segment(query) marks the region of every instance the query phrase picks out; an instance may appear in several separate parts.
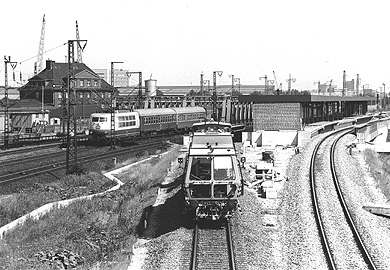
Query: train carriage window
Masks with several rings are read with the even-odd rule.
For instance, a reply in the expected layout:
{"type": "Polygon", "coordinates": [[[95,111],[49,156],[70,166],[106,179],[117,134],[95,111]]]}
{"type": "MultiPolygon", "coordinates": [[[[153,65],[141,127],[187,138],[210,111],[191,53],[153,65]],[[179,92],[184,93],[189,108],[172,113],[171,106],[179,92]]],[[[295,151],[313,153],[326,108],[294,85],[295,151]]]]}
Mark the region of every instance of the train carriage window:
{"type": "Polygon", "coordinates": [[[211,186],[209,185],[190,185],[190,187],[189,188],[191,197],[196,198],[210,198],[211,196],[211,186]]]}
{"type": "Polygon", "coordinates": [[[211,180],[211,163],[212,159],[208,157],[194,157],[192,160],[190,175],[190,180],[211,180]]]}
{"type": "Polygon", "coordinates": [[[105,117],[92,117],[92,122],[107,122],[107,118],[105,117]]]}
{"type": "Polygon", "coordinates": [[[214,185],[214,197],[217,198],[226,198],[227,196],[227,185],[225,184],[221,185],[214,185]]]}
{"type": "Polygon", "coordinates": [[[235,173],[233,167],[232,158],[229,156],[217,156],[215,157],[214,158],[213,170],[214,176],[214,180],[234,180],[235,178],[235,173]]]}

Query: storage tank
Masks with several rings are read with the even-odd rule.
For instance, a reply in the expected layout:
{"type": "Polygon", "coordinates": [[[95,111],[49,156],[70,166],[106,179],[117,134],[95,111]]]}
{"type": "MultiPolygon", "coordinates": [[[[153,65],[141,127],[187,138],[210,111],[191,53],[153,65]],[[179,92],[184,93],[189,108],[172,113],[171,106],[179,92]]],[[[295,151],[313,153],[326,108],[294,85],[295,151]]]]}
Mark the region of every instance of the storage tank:
{"type": "Polygon", "coordinates": [[[156,96],[157,92],[157,81],[153,79],[148,79],[150,80],[145,80],[145,95],[148,96],[156,96]]]}

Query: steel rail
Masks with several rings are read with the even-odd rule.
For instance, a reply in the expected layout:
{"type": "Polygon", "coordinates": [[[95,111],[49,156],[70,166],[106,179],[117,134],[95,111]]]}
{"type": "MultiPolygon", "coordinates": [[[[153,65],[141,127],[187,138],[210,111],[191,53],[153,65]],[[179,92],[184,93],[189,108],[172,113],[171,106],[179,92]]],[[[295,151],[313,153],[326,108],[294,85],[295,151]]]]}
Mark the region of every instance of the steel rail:
{"type": "Polygon", "coordinates": [[[331,148],[330,163],[332,175],[333,180],[338,197],[346,219],[354,236],[355,240],[362,255],[369,268],[373,270],[377,269],[366,247],[365,246],[363,241],[355,225],[351,215],[349,211],[340,187],[339,180],[336,172],[335,163],[335,151],[336,145],[341,138],[346,135],[352,131],[349,131],[342,134],[332,143],[331,148]]]}
{"type": "MultiPolygon", "coordinates": [[[[42,174],[63,169],[66,167],[66,161],[60,161],[62,162],[57,162],[53,164],[46,165],[13,173],[4,176],[0,176],[0,184],[3,184],[9,182],[25,179],[38,174],[42,174]]],[[[139,145],[129,148],[112,151],[108,153],[97,154],[79,158],[79,163],[91,162],[116,156],[116,155],[128,153],[130,149],[131,150],[140,150],[146,147],[150,147],[160,145],[161,141],[156,142],[152,142],[147,144],[139,145]]]]}
{"type": "Polygon", "coordinates": [[[328,138],[338,133],[347,129],[352,129],[349,127],[343,129],[332,132],[323,137],[317,144],[314,149],[312,155],[310,163],[310,171],[309,176],[311,188],[311,195],[314,213],[321,241],[327,262],[329,266],[332,270],[336,270],[336,265],[333,257],[331,252],[329,242],[324,229],[323,224],[322,218],[320,214],[318,203],[318,199],[316,191],[315,176],[315,163],[317,154],[321,144],[328,138]]]}
{"type": "Polygon", "coordinates": [[[190,266],[190,270],[196,270],[197,265],[196,261],[197,262],[198,247],[199,233],[199,226],[197,222],[196,223],[193,232],[192,250],[191,257],[190,266]]]}
{"type": "Polygon", "coordinates": [[[229,258],[229,266],[230,270],[235,270],[236,268],[235,260],[234,255],[233,241],[232,238],[231,225],[230,220],[227,220],[226,223],[226,235],[228,248],[229,258]]]}

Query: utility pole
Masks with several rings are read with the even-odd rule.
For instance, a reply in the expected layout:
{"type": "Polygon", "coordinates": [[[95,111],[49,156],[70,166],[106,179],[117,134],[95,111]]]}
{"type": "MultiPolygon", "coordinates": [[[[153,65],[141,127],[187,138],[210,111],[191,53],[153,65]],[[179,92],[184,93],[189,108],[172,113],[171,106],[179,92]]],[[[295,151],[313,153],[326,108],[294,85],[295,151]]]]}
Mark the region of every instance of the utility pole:
{"type": "Polygon", "coordinates": [[[216,109],[217,95],[216,74],[217,76],[217,73],[219,77],[221,77],[223,73],[223,71],[213,71],[213,94],[212,98],[213,104],[213,114],[212,116],[215,121],[219,121],[218,116],[216,109]]]}
{"type": "Polygon", "coordinates": [[[200,75],[200,95],[203,96],[203,86],[204,82],[203,78],[204,74],[202,72],[200,75]]]}
{"type": "Polygon", "coordinates": [[[77,173],[77,132],[76,111],[77,97],[76,93],[75,80],[75,72],[74,74],[75,67],[75,57],[74,42],[85,42],[85,45],[82,47],[85,47],[87,40],[68,40],[68,64],[67,97],[66,96],[67,104],[67,141],[66,164],[66,174],[77,173]]]}
{"type": "Polygon", "coordinates": [[[384,102],[386,102],[385,98],[386,94],[385,89],[385,83],[381,84],[383,85],[383,105],[382,109],[385,109],[386,105],[386,103],[384,102]]]}
{"type": "Polygon", "coordinates": [[[360,78],[359,80],[359,74],[357,74],[356,87],[356,95],[359,96],[359,88],[360,80],[359,82],[360,78]]]}
{"type": "Polygon", "coordinates": [[[345,96],[346,84],[346,72],[344,69],[343,74],[343,83],[342,96],[345,96]]]}
{"type": "Polygon", "coordinates": [[[289,93],[291,90],[291,86],[292,82],[295,82],[297,80],[295,78],[291,78],[291,74],[289,74],[289,79],[285,80],[288,82],[288,89],[289,93]]]}
{"type": "Polygon", "coordinates": [[[9,103],[8,96],[8,76],[7,65],[10,64],[14,71],[17,65],[17,62],[11,62],[11,56],[4,56],[5,70],[5,91],[4,118],[4,149],[8,149],[9,147],[9,110],[9,106],[8,101],[9,103]]]}
{"type": "Polygon", "coordinates": [[[77,43],[77,61],[78,63],[82,63],[82,50],[85,48],[82,48],[79,41],[80,39],[79,34],[78,23],[76,20],[76,38],[78,42],[77,43]]]}
{"type": "Polygon", "coordinates": [[[128,77],[131,77],[131,74],[137,74],[139,75],[138,92],[138,102],[137,106],[140,110],[142,103],[142,98],[143,100],[142,93],[142,72],[128,72],[126,73],[128,77]]]}
{"type": "Polygon", "coordinates": [[[232,96],[234,89],[234,84],[235,78],[234,80],[234,75],[229,75],[232,79],[232,84],[231,95],[229,96],[232,96]]]}
{"type": "Polygon", "coordinates": [[[111,84],[112,88],[111,99],[111,106],[110,110],[111,114],[111,128],[110,132],[111,140],[111,144],[110,149],[115,149],[115,115],[116,101],[115,97],[114,78],[114,64],[117,63],[124,63],[122,62],[111,62],[111,84]]]}
{"type": "Polygon", "coordinates": [[[267,95],[268,94],[267,83],[267,75],[263,76],[265,77],[259,77],[259,81],[260,80],[264,79],[265,81],[265,94],[267,95]]]}
{"type": "Polygon", "coordinates": [[[238,81],[239,88],[239,92],[240,94],[240,89],[241,83],[240,82],[240,78],[236,78],[233,80],[238,81]]]}
{"type": "Polygon", "coordinates": [[[203,84],[207,84],[206,83],[208,84],[208,88],[207,89],[209,95],[210,91],[210,80],[203,80],[203,84]]]}

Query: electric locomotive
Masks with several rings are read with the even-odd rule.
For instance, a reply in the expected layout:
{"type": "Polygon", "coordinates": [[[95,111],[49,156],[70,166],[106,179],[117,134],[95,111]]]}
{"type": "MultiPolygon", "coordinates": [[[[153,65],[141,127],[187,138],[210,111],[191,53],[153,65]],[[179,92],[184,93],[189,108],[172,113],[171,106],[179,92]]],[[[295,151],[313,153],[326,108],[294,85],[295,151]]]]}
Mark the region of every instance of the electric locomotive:
{"type": "MultiPolygon", "coordinates": [[[[115,136],[118,138],[123,137],[130,137],[141,136],[145,134],[162,133],[174,130],[179,131],[189,131],[193,124],[202,121],[206,118],[206,110],[202,107],[180,107],[178,108],[164,108],[142,109],[134,110],[133,112],[127,111],[116,111],[114,114],[115,136]]],[[[92,113],[90,119],[90,126],[89,133],[91,141],[101,141],[108,140],[111,134],[111,113],[92,113]]]]}
{"type": "Polygon", "coordinates": [[[188,212],[194,215],[196,219],[202,219],[219,220],[225,218],[230,218],[238,206],[238,197],[242,195],[243,191],[243,178],[241,172],[240,162],[237,158],[231,131],[231,125],[226,123],[207,122],[193,125],[193,134],[191,135],[189,149],[186,159],[186,170],[184,184],[184,188],[186,208],[188,212]]]}

